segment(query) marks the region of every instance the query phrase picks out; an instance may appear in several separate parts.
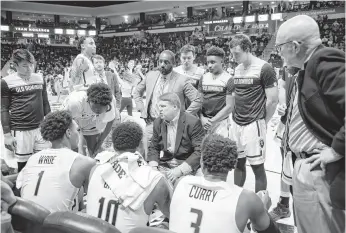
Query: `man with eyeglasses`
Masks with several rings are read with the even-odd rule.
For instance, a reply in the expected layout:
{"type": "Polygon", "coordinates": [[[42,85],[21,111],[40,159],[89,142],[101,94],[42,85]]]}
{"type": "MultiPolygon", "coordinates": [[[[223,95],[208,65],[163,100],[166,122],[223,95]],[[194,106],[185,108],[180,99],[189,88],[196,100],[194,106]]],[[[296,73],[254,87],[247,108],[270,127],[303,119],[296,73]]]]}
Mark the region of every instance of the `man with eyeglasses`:
{"type": "Polygon", "coordinates": [[[293,189],[294,211],[298,232],[302,233],[319,232],[324,233],[345,232],[345,133],[344,121],[345,117],[345,53],[337,49],[323,47],[318,25],[314,19],[305,15],[301,15],[292,18],[283,23],[278,30],[276,41],[276,47],[283,58],[285,64],[288,68],[297,67],[301,68],[295,81],[287,111],[286,130],[284,134],[285,151],[290,151],[285,156],[292,155],[293,165],[292,179],[293,189]]]}
{"type": "Polygon", "coordinates": [[[235,107],[232,115],[233,121],[230,128],[230,137],[237,142],[239,155],[237,166],[235,170],[234,181],[238,186],[243,186],[246,179],[246,160],[247,158],[255,175],[255,191],[258,192],[267,188],[267,180],[264,167],[265,157],[265,146],[267,125],[275,112],[278,101],[278,91],[276,73],[271,65],[264,61],[252,55],[251,52],[252,43],[249,37],[240,33],[234,37],[230,44],[230,50],[238,65],[235,70],[234,78],[234,93],[235,107]]]}
{"type": "Polygon", "coordinates": [[[116,109],[116,101],[114,96],[107,84],[101,83],[93,84],[85,91],[74,91],[69,95],[64,104],[64,109],[70,111],[74,120],[75,120],[79,127],[80,131],[80,143],[78,149],[79,153],[85,154],[82,146],[85,140],[88,151],[90,157],[95,157],[98,152],[101,152],[103,142],[111,130],[112,126],[117,114],[116,109]]]}

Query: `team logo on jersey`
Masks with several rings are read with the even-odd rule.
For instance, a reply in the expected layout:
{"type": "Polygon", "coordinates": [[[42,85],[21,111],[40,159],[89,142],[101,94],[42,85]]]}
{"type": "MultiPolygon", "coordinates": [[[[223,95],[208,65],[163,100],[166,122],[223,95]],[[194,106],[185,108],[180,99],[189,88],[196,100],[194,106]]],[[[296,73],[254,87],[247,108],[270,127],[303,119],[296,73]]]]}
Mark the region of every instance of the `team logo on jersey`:
{"type": "Polygon", "coordinates": [[[264,140],[261,138],[259,141],[260,147],[263,148],[264,146],[264,140]]]}

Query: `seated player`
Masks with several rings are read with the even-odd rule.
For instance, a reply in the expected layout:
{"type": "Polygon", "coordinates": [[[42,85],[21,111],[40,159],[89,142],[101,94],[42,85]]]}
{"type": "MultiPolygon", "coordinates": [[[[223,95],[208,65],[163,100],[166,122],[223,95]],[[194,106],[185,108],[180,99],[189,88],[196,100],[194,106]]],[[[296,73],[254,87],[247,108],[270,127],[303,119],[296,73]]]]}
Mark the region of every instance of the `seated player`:
{"type": "Polygon", "coordinates": [[[164,177],[160,172],[153,169],[146,163],[140,154],[136,152],[141,143],[143,135],[143,130],[139,125],[133,122],[125,122],[116,126],[112,135],[112,140],[115,152],[103,152],[97,156],[101,164],[96,166],[91,172],[90,176],[89,189],[86,212],[91,215],[102,219],[112,224],[123,233],[127,233],[136,227],[142,226],[146,226],[155,204],[157,204],[162,212],[169,217],[169,205],[172,191],[164,177]],[[102,157],[108,158],[106,161],[102,157]]]}
{"type": "Polygon", "coordinates": [[[52,148],[43,150],[35,154],[29,159],[27,164],[18,176],[17,183],[17,188],[21,188],[21,197],[32,201],[39,204],[52,212],[72,210],[78,210],[77,194],[82,186],[87,191],[87,183],[91,169],[96,163],[93,159],[81,155],[71,150],[71,148],[76,148],[78,144],[78,125],[73,121],[72,116],[68,111],[57,111],[47,115],[41,124],[41,132],[43,139],[52,142],[52,148]]]}
{"type": "MultiPolygon", "coordinates": [[[[71,93],[67,99],[64,105],[65,110],[69,110],[72,114],[72,116],[78,125],[81,131],[81,136],[80,144],[84,144],[85,140],[89,154],[89,156],[94,157],[101,149],[104,141],[111,130],[114,121],[116,117],[116,101],[109,87],[103,83],[96,83],[98,84],[93,84],[85,91],[76,91],[71,93]]],[[[84,154],[84,150],[79,145],[79,153],[84,154]]]]}
{"type": "Polygon", "coordinates": [[[202,233],[211,232],[216,233],[243,232],[249,219],[252,223],[252,227],[259,233],[275,233],[279,232],[264,206],[262,201],[255,193],[232,184],[226,183],[228,172],[234,169],[237,159],[237,147],[235,142],[216,134],[210,134],[202,141],[201,156],[202,154],[201,164],[204,177],[187,176],[182,178],[177,184],[172,197],[170,212],[170,230],[179,233],[187,233],[198,232],[202,233]]]}

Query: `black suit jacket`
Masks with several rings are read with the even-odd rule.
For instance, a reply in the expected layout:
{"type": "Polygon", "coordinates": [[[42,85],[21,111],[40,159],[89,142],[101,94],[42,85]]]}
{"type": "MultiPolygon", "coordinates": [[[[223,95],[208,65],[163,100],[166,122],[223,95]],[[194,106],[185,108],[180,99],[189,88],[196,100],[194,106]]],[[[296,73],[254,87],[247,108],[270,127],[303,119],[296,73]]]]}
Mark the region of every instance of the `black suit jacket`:
{"type": "Polygon", "coordinates": [[[298,98],[298,103],[299,111],[305,124],[312,134],[322,142],[331,147],[340,155],[345,156],[345,53],[341,50],[319,46],[305,66],[305,70],[300,72],[297,79],[299,93],[298,98]]]}
{"type": "Polygon", "coordinates": [[[185,160],[194,170],[198,168],[200,164],[201,149],[200,147],[203,139],[205,135],[205,132],[199,119],[189,113],[181,112],[180,115],[177,128],[177,133],[176,137],[175,150],[173,154],[167,151],[167,126],[165,122],[160,118],[156,119],[153,124],[153,135],[149,146],[148,155],[148,161],[155,161],[159,163],[170,160],[174,158],[181,160],[185,160]],[[164,151],[164,156],[160,159],[160,151],[164,151]]]}

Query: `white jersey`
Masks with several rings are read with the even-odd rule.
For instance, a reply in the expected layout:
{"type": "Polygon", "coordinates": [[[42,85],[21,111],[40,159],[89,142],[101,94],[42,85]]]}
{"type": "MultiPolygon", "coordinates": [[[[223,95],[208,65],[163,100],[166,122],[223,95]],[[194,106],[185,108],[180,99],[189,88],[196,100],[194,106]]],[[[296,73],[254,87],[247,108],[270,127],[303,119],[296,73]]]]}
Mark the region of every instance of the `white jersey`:
{"type": "MultiPolygon", "coordinates": [[[[111,189],[101,176],[106,170],[106,164],[101,164],[96,167],[90,179],[88,189],[93,191],[88,192],[87,199],[87,204],[86,213],[92,216],[97,217],[108,222],[116,227],[120,231],[123,233],[128,233],[133,229],[137,227],[145,227],[149,220],[149,216],[145,212],[143,204],[136,210],[134,210],[129,207],[125,208],[118,203],[118,199],[114,194],[111,189]]],[[[115,170],[120,172],[114,174],[120,177],[125,177],[128,172],[128,166],[127,162],[120,161],[115,169],[115,170]]],[[[151,185],[144,191],[144,196],[149,196],[152,191],[156,186],[157,182],[153,181],[151,185]]]]}
{"type": "Polygon", "coordinates": [[[78,198],[77,196],[79,189],[72,184],[70,180],[70,171],[75,159],[81,155],[67,148],[63,148],[61,149],[45,149],[31,156],[26,165],[19,175],[18,178],[18,182],[21,182],[21,197],[29,200],[41,205],[51,212],[62,211],[69,211],[71,210],[78,211],[78,198]]]}
{"type": "Polygon", "coordinates": [[[97,79],[98,77],[95,73],[94,67],[92,61],[83,54],[78,54],[76,58],[76,59],[81,58],[87,63],[88,70],[84,71],[82,79],[80,84],[76,85],[74,85],[74,89],[77,90],[85,90],[92,84],[97,83],[97,79]]]}
{"type": "Polygon", "coordinates": [[[196,232],[203,233],[241,233],[236,224],[235,215],[238,199],[243,189],[235,185],[231,185],[223,181],[215,182],[207,181],[204,177],[186,176],[180,180],[174,192],[171,203],[170,214],[170,223],[169,230],[178,233],[192,233],[196,232]]]}

